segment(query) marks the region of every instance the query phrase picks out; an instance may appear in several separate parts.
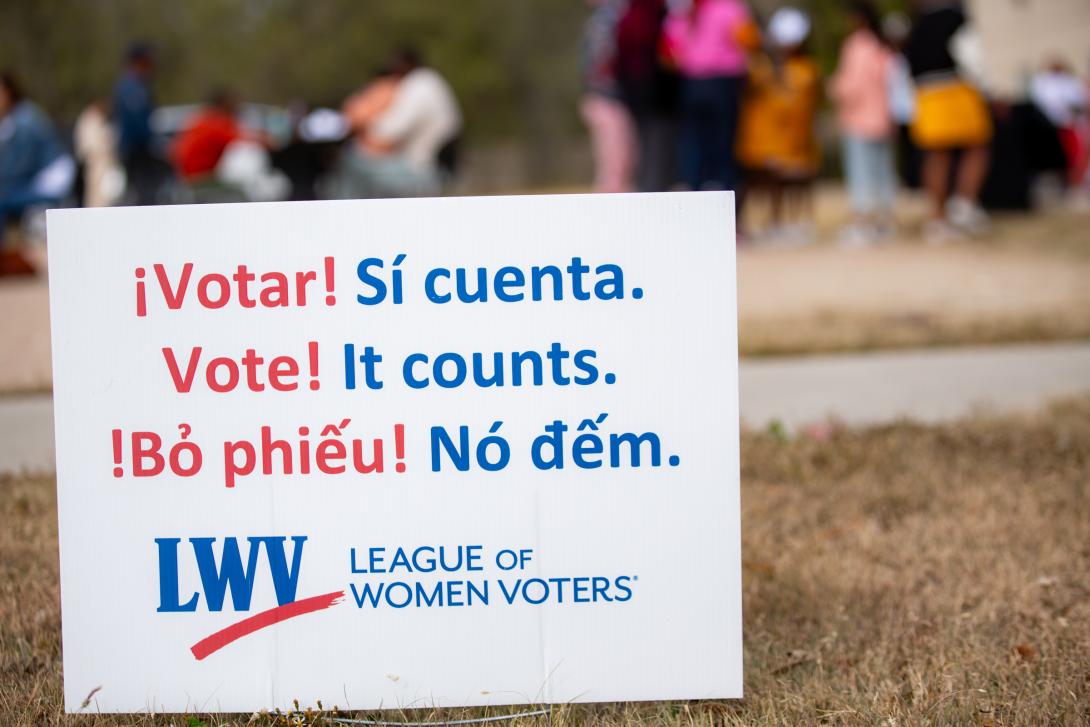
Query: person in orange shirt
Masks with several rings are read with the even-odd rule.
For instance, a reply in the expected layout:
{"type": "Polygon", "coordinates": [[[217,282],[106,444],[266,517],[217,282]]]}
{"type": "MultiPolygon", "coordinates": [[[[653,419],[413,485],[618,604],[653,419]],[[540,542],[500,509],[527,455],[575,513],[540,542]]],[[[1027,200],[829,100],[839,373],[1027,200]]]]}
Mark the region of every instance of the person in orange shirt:
{"type": "Polygon", "coordinates": [[[743,105],[737,154],[747,173],[748,186],[768,193],[771,210],[770,236],[796,242],[807,242],[812,235],[812,213],[811,186],[819,168],[820,154],[815,131],[815,122],[820,93],[820,71],[804,47],[810,28],[808,16],[794,8],[782,8],[772,16],[768,27],[769,51],[752,57],[743,105]]]}
{"type": "Polygon", "coordinates": [[[244,129],[237,120],[237,104],[231,92],[221,90],[214,93],[205,109],[201,111],[179,135],[173,144],[171,156],[178,173],[186,182],[196,182],[212,175],[220,161],[227,147],[233,142],[245,138],[256,139],[254,134],[244,129]]]}

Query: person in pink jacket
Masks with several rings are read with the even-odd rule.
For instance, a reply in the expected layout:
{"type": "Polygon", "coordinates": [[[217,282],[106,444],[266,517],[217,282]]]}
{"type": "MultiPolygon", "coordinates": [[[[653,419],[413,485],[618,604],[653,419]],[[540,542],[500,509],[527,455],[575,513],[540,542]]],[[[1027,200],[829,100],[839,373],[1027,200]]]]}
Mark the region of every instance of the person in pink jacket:
{"type": "Polygon", "coordinates": [[[748,52],[758,45],[759,33],[743,0],[691,0],[689,4],[675,3],[665,22],[664,35],[666,49],[682,77],[681,171],[683,180],[690,189],[737,189],[739,180],[734,150],[742,87],[746,73],[748,52]]]}
{"type": "Polygon", "coordinates": [[[844,231],[843,243],[850,245],[868,244],[892,231],[893,211],[897,186],[893,145],[894,124],[888,91],[888,81],[893,55],[882,39],[878,15],[871,2],[857,0],[851,4],[849,23],[852,30],[841,47],[837,70],[830,83],[830,94],[836,106],[838,124],[842,139],[842,160],[855,221],[844,231]]]}

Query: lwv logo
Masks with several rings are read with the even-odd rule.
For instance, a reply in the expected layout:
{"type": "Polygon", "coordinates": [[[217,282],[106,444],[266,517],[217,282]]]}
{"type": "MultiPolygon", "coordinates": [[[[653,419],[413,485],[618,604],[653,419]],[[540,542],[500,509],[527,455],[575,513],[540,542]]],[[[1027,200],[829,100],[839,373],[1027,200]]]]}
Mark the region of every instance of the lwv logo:
{"type": "Polygon", "coordinates": [[[308,536],[291,536],[291,557],[289,562],[286,536],[255,536],[246,538],[247,551],[244,559],[237,537],[225,537],[217,560],[214,537],[189,538],[186,547],[180,538],[155,538],[158,551],[160,603],[157,611],[161,613],[196,612],[203,592],[207,612],[222,612],[229,590],[231,598],[231,608],[236,612],[249,611],[254,586],[262,553],[267,560],[277,602],[276,606],[249,616],[211,634],[190,647],[195,659],[201,660],[238,639],[261,629],[294,617],[331,607],[343,600],[344,590],[297,600],[296,595],[303,549],[308,536]],[[186,600],[182,603],[179,570],[179,557],[188,557],[191,550],[199,574],[201,590],[188,592],[186,600]]]}
{"type": "MultiPolygon", "coordinates": [[[[237,538],[224,537],[221,558],[217,561],[213,546],[217,539],[212,537],[188,538],[198,570],[207,610],[215,613],[223,609],[226,594],[230,589],[233,611],[249,611],[260,554],[264,552],[267,558],[278,606],[295,602],[301,557],[306,536],[292,536],[293,550],[290,566],[286,557],[286,536],[247,537],[248,552],[244,562],[237,538]]],[[[157,612],[191,612],[197,610],[202,592],[192,592],[183,604],[180,599],[179,568],[179,552],[180,538],[157,538],[159,565],[160,602],[157,612]]]]}

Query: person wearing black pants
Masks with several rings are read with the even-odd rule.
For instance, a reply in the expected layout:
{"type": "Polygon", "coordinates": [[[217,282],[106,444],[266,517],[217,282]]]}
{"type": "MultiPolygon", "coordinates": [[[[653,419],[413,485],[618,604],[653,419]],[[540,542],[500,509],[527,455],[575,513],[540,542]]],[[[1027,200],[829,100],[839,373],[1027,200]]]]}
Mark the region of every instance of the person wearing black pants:
{"type": "Polygon", "coordinates": [[[666,45],[683,79],[682,92],[681,168],[682,178],[691,189],[737,189],[739,181],[734,150],[743,82],[745,77],[748,51],[759,43],[759,33],[743,0],[693,0],[689,8],[672,12],[665,22],[666,45]]]}
{"type": "Polygon", "coordinates": [[[684,181],[693,190],[718,189],[736,189],[739,182],[734,151],[742,84],[742,77],[724,76],[720,77],[686,79],[683,88],[682,109],[683,117],[681,161],[684,181]]]}

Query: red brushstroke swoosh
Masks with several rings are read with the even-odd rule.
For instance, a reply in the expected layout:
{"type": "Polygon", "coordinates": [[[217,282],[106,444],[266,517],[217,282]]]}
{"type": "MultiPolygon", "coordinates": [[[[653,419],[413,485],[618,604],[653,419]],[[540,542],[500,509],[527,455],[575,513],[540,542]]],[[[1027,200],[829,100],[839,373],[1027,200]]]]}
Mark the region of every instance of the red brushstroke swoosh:
{"type": "Polygon", "coordinates": [[[238,639],[268,626],[299,616],[328,608],[340,602],[346,593],[342,590],[308,598],[272,608],[249,617],[212,634],[193,645],[191,651],[197,660],[201,660],[238,639]]]}

